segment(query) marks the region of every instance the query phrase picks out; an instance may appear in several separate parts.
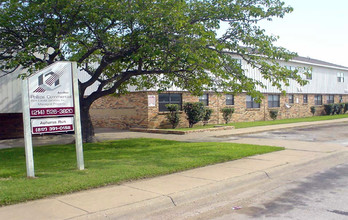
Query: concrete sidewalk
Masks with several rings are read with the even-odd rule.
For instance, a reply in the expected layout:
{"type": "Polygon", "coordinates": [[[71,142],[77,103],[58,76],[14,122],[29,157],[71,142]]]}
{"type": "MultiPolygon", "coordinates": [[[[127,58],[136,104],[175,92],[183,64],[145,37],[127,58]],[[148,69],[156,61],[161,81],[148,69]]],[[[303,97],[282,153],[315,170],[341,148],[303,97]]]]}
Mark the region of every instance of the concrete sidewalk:
{"type": "MultiPolygon", "coordinates": [[[[43,199],[0,208],[0,219],[108,219],[112,218],[123,219],[139,219],[141,214],[155,210],[161,210],[194,201],[203,197],[207,197],[221,191],[232,190],[242,190],[241,187],[246,188],[261,181],[268,181],[290,172],[294,172],[309,164],[314,164],[326,160],[336,164],[348,162],[347,148],[339,144],[283,140],[273,139],[241,139],[236,141],[264,145],[284,146],[286,150],[262,155],[258,155],[234,161],[195,169],[169,175],[111,186],[43,199]]],[[[217,141],[216,136],[237,135],[264,131],[269,130],[289,128],[300,126],[310,126],[330,123],[347,122],[348,119],[337,119],[339,120],[278,125],[214,132],[197,133],[185,135],[165,135],[130,132],[117,132],[118,138],[143,137],[161,138],[186,141],[217,141]]],[[[115,133],[104,131],[96,135],[101,140],[108,140],[115,139],[115,133]]]]}

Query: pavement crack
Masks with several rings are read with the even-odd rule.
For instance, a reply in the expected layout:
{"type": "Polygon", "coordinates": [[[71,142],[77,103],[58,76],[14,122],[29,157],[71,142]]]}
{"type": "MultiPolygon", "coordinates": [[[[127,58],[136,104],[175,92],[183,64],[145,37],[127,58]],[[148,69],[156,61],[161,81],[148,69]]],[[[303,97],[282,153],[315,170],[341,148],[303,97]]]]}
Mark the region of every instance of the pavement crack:
{"type": "Polygon", "coordinates": [[[330,212],[341,215],[348,216],[348,212],[337,210],[328,210],[326,211],[330,212]]]}
{"type": "Polygon", "coordinates": [[[325,153],[327,152],[320,151],[310,150],[300,149],[292,148],[288,148],[285,150],[294,151],[306,152],[319,153],[325,153]]]}
{"type": "Polygon", "coordinates": [[[263,171],[269,179],[272,179],[266,171],[263,171]]]}
{"type": "Polygon", "coordinates": [[[271,161],[266,159],[254,158],[247,157],[243,159],[251,160],[264,161],[271,161]]]}
{"type": "Polygon", "coordinates": [[[140,188],[135,187],[127,185],[124,185],[127,187],[138,190],[145,192],[147,192],[155,194],[162,196],[167,196],[161,193],[158,193],[153,191],[147,190],[140,188]]]}
{"type": "Polygon", "coordinates": [[[178,175],[189,178],[203,180],[210,181],[219,182],[213,179],[204,178],[200,177],[194,177],[189,175],[181,174],[179,173],[178,175]]]}
{"type": "Polygon", "coordinates": [[[174,200],[171,196],[167,195],[168,199],[169,197],[172,202],[174,206],[177,206],[174,200]]]}
{"type": "Polygon", "coordinates": [[[68,203],[63,201],[59,199],[55,199],[58,201],[64,204],[72,207],[78,209],[87,213],[91,213],[90,212],[86,210],[81,208],[68,203]]]}

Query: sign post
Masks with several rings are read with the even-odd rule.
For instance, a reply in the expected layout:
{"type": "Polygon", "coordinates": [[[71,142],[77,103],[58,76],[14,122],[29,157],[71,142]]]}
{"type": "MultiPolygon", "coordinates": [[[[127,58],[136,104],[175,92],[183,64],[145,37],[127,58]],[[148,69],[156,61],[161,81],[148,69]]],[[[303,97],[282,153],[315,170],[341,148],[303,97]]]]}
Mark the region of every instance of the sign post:
{"type": "Polygon", "coordinates": [[[28,105],[29,107],[28,87],[28,80],[26,77],[22,82],[22,102],[23,116],[24,136],[25,147],[26,163],[27,177],[35,178],[34,168],[33,149],[31,131],[30,119],[30,115],[28,105]]]}
{"type": "Polygon", "coordinates": [[[80,118],[79,92],[78,87],[77,66],[76,62],[57,62],[34,74],[23,81],[23,89],[22,96],[24,131],[26,155],[27,173],[27,177],[35,177],[34,172],[34,165],[32,145],[32,138],[31,134],[55,133],[60,132],[75,131],[75,137],[77,160],[77,166],[80,171],[84,169],[82,137],[80,118]]]}
{"type": "Polygon", "coordinates": [[[81,126],[80,111],[79,92],[78,85],[77,66],[77,62],[73,62],[71,66],[72,70],[73,80],[74,102],[75,108],[75,135],[76,153],[77,159],[77,166],[79,170],[83,170],[84,168],[83,148],[82,139],[82,131],[81,126]]]}

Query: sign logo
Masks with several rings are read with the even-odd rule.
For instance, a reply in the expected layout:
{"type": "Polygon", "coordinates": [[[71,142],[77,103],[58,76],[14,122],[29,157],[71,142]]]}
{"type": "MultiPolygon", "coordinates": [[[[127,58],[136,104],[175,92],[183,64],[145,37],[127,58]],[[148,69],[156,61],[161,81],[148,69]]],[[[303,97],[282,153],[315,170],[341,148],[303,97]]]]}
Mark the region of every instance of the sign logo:
{"type": "Polygon", "coordinates": [[[33,91],[35,93],[43,93],[46,91],[52,91],[56,89],[60,86],[60,80],[59,82],[60,77],[65,73],[62,70],[57,72],[49,71],[38,76],[38,88],[33,91]]]}

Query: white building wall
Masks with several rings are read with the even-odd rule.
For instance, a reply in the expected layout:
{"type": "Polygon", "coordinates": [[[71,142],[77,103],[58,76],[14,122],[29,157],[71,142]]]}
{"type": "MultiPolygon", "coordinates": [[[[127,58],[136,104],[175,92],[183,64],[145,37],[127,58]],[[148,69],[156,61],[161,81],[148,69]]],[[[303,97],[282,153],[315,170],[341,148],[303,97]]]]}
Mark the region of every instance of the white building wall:
{"type": "Polygon", "coordinates": [[[22,111],[21,94],[21,82],[22,80],[17,78],[19,71],[3,76],[2,75],[4,74],[0,74],[0,86],[0,113],[21,113],[22,111]]]}
{"type": "MultiPolygon", "coordinates": [[[[333,67],[317,65],[312,65],[294,61],[295,62],[286,62],[280,61],[280,64],[284,66],[299,67],[312,67],[312,77],[305,86],[301,86],[294,80],[289,80],[289,86],[283,87],[287,93],[312,94],[348,94],[348,69],[342,68],[333,67]],[[344,82],[338,82],[337,77],[337,73],[344,73],[344,82]]],[[[260,81],[264,83],[267,88],[263,88],[259,87],[257,89],[263,93],[279,93],[281,92],[268,81],[262,78],[259,70],[251,68],[251,66],[244,63],[243,61],[243,67],[246,71],[246,75],[252,78],[260,81]]],[[[303,79],[306,79],[306,75],[302,74],[303,79]]]]}

